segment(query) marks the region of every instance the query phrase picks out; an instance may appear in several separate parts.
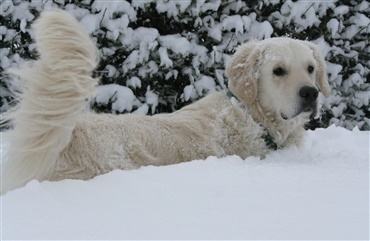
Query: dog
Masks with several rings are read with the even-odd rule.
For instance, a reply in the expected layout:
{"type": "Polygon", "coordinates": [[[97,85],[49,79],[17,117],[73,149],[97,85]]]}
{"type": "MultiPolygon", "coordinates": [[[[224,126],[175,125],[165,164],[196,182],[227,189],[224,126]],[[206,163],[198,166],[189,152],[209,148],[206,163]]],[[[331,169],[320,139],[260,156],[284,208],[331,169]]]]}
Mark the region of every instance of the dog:
{"type": "Polygon", "coordinates": [[[60,10],[53,10],[42,14],[33,26],[35,33],[36,47],[40,55],[38,60],[18,70],[12,70],[12,74],[18,75],[22,82],[23,91],[18,107],[7,115],[6,119],[12,119],[15,127],[6,133],[10,146],[3,163],[2,180],[2,193],[23,186],[31,180],[89,179],[116,169],[130,170],[149,165],[157,166],[174,164],[212,156],[221,157],[229,155],[237,155],[244,159],[250,156],[264,156],[271,151],[293,145],[300,145],[304,132],[304,124],[314,117],[319,116],[319,91],[327,98],[331,92],[327,79],[325,62],[317,46],[309,42],[284,37],[250,41],[240,46],[226,65],[229,91],[213,91],[203,98],[173,113],[150,116],[141,116],[133,114],[118,115],[98,114],[87,111],[88,100],[94,97],[98,79],[92,78],[92,71],[96,68],[98,60],[96,47],[77,20],[67,13],[60,10]]]}

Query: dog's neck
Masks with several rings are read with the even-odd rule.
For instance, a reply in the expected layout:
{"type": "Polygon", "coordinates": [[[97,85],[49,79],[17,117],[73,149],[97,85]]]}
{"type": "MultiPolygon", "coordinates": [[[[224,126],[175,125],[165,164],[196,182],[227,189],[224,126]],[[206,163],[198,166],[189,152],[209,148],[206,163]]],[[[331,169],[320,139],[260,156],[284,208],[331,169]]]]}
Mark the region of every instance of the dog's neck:
{"type": "Polygon", "coordinates": [[[268,132],[272,137],[277,145],[278,148],[280,148],[293,144],[299,145],[302,138],[301,137],[303,134],[304,129],[303,126],[306,121],[298,117],[291,119],[286,120],[282,118],[280,114],[272,110],[271,107],[262,106],[259,101],[255,101],[255,102],[248,106],[247,107],[250,112],[251,112],[252,118],[266,128],[268,132]]]}
{"type": "MultiPolygon", "coordinates": [[[[269,129],[260,121],[257,120],[262,119],[264,118],[257,118],[253,117],[255,116],[252,111],[249,111],[253,108],[249,108],[244,104],[229,90],[226,92],[227,98],[228,96],[231,101],[237,101],[239,106],[240,106],[243,108],[247,108],[250,113],[251,114],[254,121],[264,128],[264,134],[261,136],[263,140],[264,140],[266,145],[269,149],[276,150],[280,147],[278,145],[275,141],[275,137],[271,135],[269,129]]],[[[264,112],[259,111],[259,113],[261,113],[262,114],[264,112]]]]}
{"type": "Polygon", "coordinates": [[[239,105],[248,110],[254,121],[265,129],[265,133],[262,137],[265,141],[267,148],[275,150],[287,146],[291,144],[299,144],[300,138],[294,139],[290,138],[295,135],[297,136],[301,136],[300,132],[302,132],[305,121],[297,118],[288,120],[285,120],[279,115],[270,108],[261,105],[258,100],[252,103],[245,103],[237,98],[230,90],[225,94],[231,99],[235,98],[235,100],[239,102],[239,105]]]}

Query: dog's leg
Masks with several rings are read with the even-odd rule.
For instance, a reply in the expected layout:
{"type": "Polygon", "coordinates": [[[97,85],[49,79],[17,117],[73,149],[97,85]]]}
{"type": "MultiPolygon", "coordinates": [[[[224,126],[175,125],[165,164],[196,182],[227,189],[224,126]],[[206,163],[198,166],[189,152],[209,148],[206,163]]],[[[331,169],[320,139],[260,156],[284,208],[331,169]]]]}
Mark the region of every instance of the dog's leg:
{"type": "Polygon", "coordinates": [[[15,128],[7,134],[10,142],[10,147],[6,155],[2,170],[2,193],[21,186],[33,179],[42,180],[48,178],[61,152],[69,142],[78,117],[86,108],[87,100],[92,97],[97,81],[91,77],[91,73],[97,64],[96,48],[85,31],[81,27],[77,20],[67,13],[60,11],[52,11],[43,13],[33,26],[35,31],[36,46],[40,54],[40,58],[29,67],[18,70],[9,71],[19,76],[22,81],[23,92],[20,97],[20,105],[6,117],[13,120],[15,128]]]}

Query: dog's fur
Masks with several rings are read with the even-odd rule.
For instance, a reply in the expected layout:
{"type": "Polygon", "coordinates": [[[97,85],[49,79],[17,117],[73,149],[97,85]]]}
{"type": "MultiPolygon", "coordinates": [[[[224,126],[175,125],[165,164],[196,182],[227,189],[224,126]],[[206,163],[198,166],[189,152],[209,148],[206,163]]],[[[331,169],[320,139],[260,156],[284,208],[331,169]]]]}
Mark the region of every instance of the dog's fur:
{"type": "Polygon", "coordinates": [[[30,66],[14,72],[23,80],[23,92],[18,108],[8,116],[14,120],[15,128],[7,133],[11,144],[3,165],[2,182],[2,192],[22,186],[30,180],[88,179],[115,169],[124,169],[128,170],[148,165],[166,165],[214,156],[238,155],[243,158],[250,156],[264,156],[270,149],[262,137],[268,132],[279,148],[300,143],[304,131],[303,124],[309,120],[310,116],[317,115],[319,106],[316,97],[305,106],[300,93],[302,87],[319,88],[326,98],[330,92],[327,81],[324,61],[317,47],[309,42],[282,38],[277,38],[260,41],[252,41],[239,47],[227,65],[226,71],[229,79],[229,88],[236,97],[228,97],[225,92],[213,92],[199,101],[171,114],[160,114],[153,116],[141,116],[133,114],[119,115],[97,114],[85,111],[87,100],[93,97],[97,80],[90,76],[97,64],[97,52],[89,37],[73,17],[62,11],[44,12],[33,26],[35,31],[36,45],[41,57],[30,66]],[[283,75],[273,73],[278,68],[283,68],[283,75]],[[314,71],[308,71],[308,66],[314,67],[314,71]]]}

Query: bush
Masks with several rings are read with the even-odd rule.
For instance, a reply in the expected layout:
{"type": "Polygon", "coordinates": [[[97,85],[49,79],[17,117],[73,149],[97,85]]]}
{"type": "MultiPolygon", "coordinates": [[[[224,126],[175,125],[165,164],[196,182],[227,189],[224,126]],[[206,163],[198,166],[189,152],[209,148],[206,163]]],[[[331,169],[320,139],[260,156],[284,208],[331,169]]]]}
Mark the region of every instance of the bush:
{"type": "MultiPolygon", "coordinates": [[[[308,1],[219,1],[193,1],[189,0],[175,1],[162,0],[154,1],[99,1],[95,0],[73,1],[26,1],[14,0],[2,2],[0,8],[1,41],[0,50],[1,58],[0,71],[21,64],[26,59],[37,59],[37,54],[34,48],[32,31],[29,27],[41,11],[53,8],[64,9],[80,20],[95,41],[100,51],[101,61],[95,73],[102,80],[98,95],[92,102],[92,106],[96,111],[118,113],[133,112],[148,114],[174,111],[202,97],[211,89],[226,89],[227,83],[224,68],[224,64],[234,52],[237,46],[253,38],[260,39],[281,36],[288,36],[313,42],[319,45],[327,61],[330,84],[333,90],[331,96],[323,102],[322,118],[311,122],[307,128],[326,127],[332,123],[351,129],[356,126],[363,130],[370,130],[369,88],[370,51],[369,40],[370,22],[369,17],[369,3],[365,1],[312,2],[308,1]]],[[[0,111],[5,111],[12,105],[17,87],[5,77],[0,80],[1,100],[0,111]]]]}

